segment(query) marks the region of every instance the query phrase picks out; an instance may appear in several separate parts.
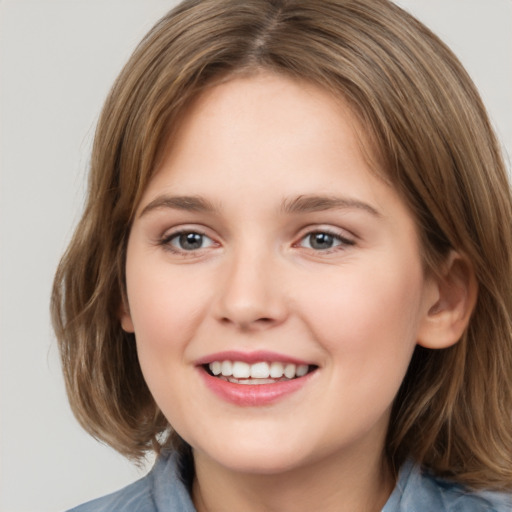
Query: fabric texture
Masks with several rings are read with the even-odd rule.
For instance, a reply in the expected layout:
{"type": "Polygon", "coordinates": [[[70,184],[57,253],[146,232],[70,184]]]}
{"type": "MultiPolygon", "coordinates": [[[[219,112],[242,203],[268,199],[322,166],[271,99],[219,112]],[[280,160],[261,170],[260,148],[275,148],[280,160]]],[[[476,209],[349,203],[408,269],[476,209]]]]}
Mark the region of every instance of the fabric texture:
{"type": "MultiPolygon", "coordinates": [[[[512,495],[489,492],[470,492],[456,484],[434,477],[408,460],[401,469],[397,484],[382,512],[512,512],[512,495]]],[[[157,461],[154,467],[145,477],[117,492],[73,508],[68,512],[196,512],[187,489],[180,478],[175,454],[163,454],[157,461]]]]}

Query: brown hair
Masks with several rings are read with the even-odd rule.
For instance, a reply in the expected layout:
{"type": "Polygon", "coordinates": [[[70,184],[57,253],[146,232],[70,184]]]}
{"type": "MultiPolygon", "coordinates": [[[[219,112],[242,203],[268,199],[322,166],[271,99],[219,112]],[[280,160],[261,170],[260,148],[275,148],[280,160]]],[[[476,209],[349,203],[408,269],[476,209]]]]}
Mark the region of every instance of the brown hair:
{"type": "Polygon", "coordinates": [[[420,22],[387,0],[186,0],[156,24],[140,44],[114,84],[98,124],[92,155],[88,198],[84,214],[56,273],[52,301],[53,322],[58,337],[69,398],[75,415],[87,431],[135,460],[166,441],[169,425],[154,402],[142,376],[132,335],[122,331],[118,318],[124,287],[125,250],[133,213],[158,163],[161,151],[185,109],[202,90],[233,74],[264,69],[314,83],[347,100],[360,120],[382,172],[403,197],[417,220],[426,266],[434,272],[450,247],[462,252],[474,266],[480,294],[467,331],[455,346],[441,350],[417,348],[395,402],[388,433],[387,455],[394,469],[409,455],[435,472],[476,488],[512,488],[512,283],[511,196],[499,148],[477,91],[460,63],[448,48],[420,22]]]}

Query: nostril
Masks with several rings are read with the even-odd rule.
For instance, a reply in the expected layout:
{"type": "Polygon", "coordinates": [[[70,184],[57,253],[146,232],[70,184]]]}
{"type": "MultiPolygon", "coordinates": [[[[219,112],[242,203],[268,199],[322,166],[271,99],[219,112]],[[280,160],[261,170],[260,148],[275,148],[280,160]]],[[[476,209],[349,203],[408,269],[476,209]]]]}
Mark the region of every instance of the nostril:
{"type": "Polygon", "coordinates": [[[236,320],[225,316],[220,318],[220,322],[225,325],[237,325],[240,329],[245,330],[257,329],[259,327],[265,327],[270,326],[276,322],[276,320],[270,317],[263,317],[250,320],[246,320],[242,319],[236,320]]]}

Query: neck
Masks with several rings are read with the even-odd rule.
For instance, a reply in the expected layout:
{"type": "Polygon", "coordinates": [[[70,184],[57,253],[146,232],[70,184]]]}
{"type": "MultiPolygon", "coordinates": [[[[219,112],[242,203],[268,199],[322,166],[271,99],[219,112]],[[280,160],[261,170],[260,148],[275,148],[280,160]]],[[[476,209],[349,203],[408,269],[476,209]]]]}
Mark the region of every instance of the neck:
{"type": "Polygon", "coordinates": [[[202,453],[194,453],[196,476],[193,486],[193,500],[198,512],[219,512],[227,510],[243,510],[249,512],[303,512],[320,509],[324,512],[379,512],[385,504],[394,486],[394,480],[382,454],[377,453],[366,456],[321,458],[319,462],[304,465],[299,468],[276,474],[253,474],[234,471],[217,464],[202,453]]]}

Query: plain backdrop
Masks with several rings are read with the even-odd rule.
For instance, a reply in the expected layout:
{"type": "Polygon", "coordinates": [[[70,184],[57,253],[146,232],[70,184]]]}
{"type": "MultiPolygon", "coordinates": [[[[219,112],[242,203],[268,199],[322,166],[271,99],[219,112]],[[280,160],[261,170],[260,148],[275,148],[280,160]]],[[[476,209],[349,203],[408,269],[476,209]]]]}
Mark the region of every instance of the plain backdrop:
{"type": "MultiPolygon", "coordinates": [[[[113,80],[137,43],[154,22],[177,2],[166,0],[0,0],[0,393],[0,512],[43,512],[58,511],[117,489],[143,475],[147,469],[136,469],[116,453],[87,436],[73,418],[66,399],[55,342],[50,326],[48,304],[53,274],[81,210],[91,142],[101,105],[113,80]]],[[[418,16],[448,43],[466,66],[479,88],[507,154],[512,154],[512,0],[398,0],[400,4],[418,16]]]]}

